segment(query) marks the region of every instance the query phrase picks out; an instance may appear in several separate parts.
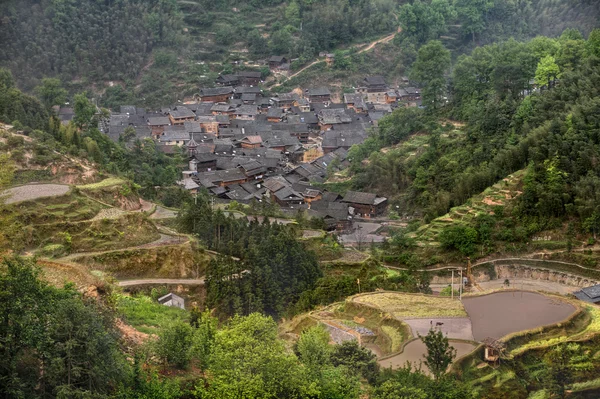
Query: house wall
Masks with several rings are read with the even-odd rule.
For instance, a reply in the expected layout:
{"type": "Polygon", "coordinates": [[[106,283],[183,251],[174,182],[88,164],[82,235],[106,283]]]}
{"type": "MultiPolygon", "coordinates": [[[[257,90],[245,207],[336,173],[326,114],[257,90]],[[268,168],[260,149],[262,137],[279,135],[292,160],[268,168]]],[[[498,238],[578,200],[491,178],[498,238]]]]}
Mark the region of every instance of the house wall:
{"type": "Polygon", "coordinates": [[[368,93],[367,94],[367,101],[373,103],[386,103],[386,93],[384,92],[370,92],[368,93]]]}
{"type": "Polygon", "coordinates": [[[194,117],[182,118],[174,118],[170,115],[169,114],[169,118],[173,126],[174,125],[182,125],[187,121],[194,121],[195,118],[194,117]]]}
{"type": "Polygon", "coordinates": [[[246,143],[242,142],[241,145],[241,147],[247,149],[251,149],[260,148],[261,144],[260,143],[250,144],[251,143],[246,143]]]}
{"type": "Polygon", "coordinates": [[[207,133],[211,133],[218,134],[218,129],[219,125],[218,122],[211,122],[209,123],[200,123],[200,127],[207,133]]]}
{"type": "Polygon", "coordinates": [[[312,148],[304,152],[302,162],[307,163],[311,162],[325,154],[322,152],[324,151],[317,149],[319,148],[312,148]]]}

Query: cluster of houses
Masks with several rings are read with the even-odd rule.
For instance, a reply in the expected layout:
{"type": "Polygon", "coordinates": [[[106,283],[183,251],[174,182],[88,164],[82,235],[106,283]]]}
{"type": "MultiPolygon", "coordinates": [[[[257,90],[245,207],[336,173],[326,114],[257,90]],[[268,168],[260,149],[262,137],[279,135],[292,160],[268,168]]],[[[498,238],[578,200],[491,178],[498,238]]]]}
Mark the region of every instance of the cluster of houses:
{"type": "MultiPolygon", "coordinates": [[[[114,113],[99,126],[111,139],[117,141],[125,129],[133,126],[137,138],[152,138],[159,149],[167,154],[183,151],[189,157],[188,170],[184,171],[180,184],[193,193],[203,188],[221,199],[245,202],[269,200],[289,209],[306,209],[308,213],[325,219],[330,227],[343,227],[348,220],[356,217],[369,218],[379,216],[385,211],[387,200],[372,193],[349,192],[343,197],[316,187],[330,175],[348,164],[348,151],[352,145],[362,143],[381,118],[398,107],[417,106],[420,98],[418,89],[406,86],[392,90],[381,76],[366,77],[355,93],[343,94],[343,102],[332,102],[332,94],[327,87],[318,87],[267,96],[257,85],[260,81],[260,72],[239,72],[235,74],[218,76],[216,87],[200,89],[191,101],[153,112],[131,106],[122,106],[119,113],[114,113]]],[[[287,60],[278,58],[269,61],[273,68],[284,67],[287,60]]]]}

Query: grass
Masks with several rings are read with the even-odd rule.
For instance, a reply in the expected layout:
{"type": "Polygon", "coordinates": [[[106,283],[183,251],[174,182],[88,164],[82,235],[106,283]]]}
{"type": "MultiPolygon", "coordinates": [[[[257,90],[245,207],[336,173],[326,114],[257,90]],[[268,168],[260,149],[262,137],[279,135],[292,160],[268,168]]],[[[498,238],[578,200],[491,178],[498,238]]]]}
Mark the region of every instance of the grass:
{"type": "Polygon", "coordinates": [[[90,184],[75,186],[79,189],[84,190],[95,190],[107,187],[109,187],[126,183],[125,181],[119,178],[113,177],[102,180],[102,181],[99,182],[90,184]]]}
{"type": "Polygon", "coordinates": [[[387,335],[390,340],[390,351],[393,352],[399,351],[403,341],[402,334],[395,328],[391,326],[381,326],[381,330],[387,335]]]}
{"type": "Polygon", "coordinates": [[[572,386],[571,391],[574,392],[578,392],[586,390],[595,389],[600,389],[600,378],[583,382],[574,383],[572,386]]]}
{"type": "Polygon", "coordinates": [[[600,334],[600,308],[593,306],[586,306],[585,311],[589,313],[591,317],[590,323],[581,331],[569,336],[562,336],[545,339],[536,340],[532,340],[514,349],[510,353],[511,356],[516,356],[532,349],[545,348],[557,345],[566,342],[580,340],[588,338],[592,335],[600,334]]]}
{"type": "Polygon", "coordinates": [[[178,308],[161,305],[150,297],[146,296],[135,296],[117,295],[117,308],[122,315],[126,323],[142,332],[155,335],[160,328],[176,321],[186,321],[189,316],[188,312],[178,308]]]}
{"type": "Polygon", "coordinates": [[[368,305],[376,307],[400,319],[413,318],[440,317],[466,317],[467,315],[461,302],[450,298],[443,298],[414,294],[407,294],[387,292],[357,296],[352,299],[355,303],[368,305]]]}

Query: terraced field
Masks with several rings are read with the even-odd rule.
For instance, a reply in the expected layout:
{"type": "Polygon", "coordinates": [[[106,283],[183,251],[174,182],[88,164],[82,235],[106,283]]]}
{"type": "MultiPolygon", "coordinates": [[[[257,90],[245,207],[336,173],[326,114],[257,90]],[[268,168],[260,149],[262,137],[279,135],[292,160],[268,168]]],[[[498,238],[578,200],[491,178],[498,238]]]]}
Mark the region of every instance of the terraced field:
{"type": "Polygon", "coordinates": [[[421,227],[415,232],[409,235],[417,240],[417,245],[424,247],[439,247],[438,234],[446,227],[454,225],[467,225],[472,224],[477,217],[481,215],[488,215],[493,214],[495,206],[503,206],[520,195],[521,191],[519,189],[525,170],[521,170],[511,175],[487,189],[482,193],[473,197],[465,204],[451,209],[449,213],[435,219],[430,223],[421,227]]]}

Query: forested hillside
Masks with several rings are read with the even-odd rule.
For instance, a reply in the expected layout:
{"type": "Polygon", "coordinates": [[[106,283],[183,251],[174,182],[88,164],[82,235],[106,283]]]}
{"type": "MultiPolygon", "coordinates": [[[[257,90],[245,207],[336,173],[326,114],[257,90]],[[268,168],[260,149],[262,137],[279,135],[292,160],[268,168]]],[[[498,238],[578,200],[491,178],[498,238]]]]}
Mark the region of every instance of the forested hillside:
{"type": "Polygon", "coordinates": [[[66,82],[79,81],[84,88],[97,81],[133,79],[138,76],[147,61],[148,56],[156,46],[176,46],[181,43],[181,16],[175,1],[156,0],[146,1],[137,0],[111,1],[36,0],[18,1],[8,0],[0,3],[0,58],[3,66],[9,67],[23,89],[32,90],[44,76],[59,76],[66,82]]]}
{"type": "MultiPolygon", "coordinates": [[[[99,2],[89,0],[51,1],[10,1],[0,3],[0,66],[8,67],[13,73],[20,88],[30,92],[46,77],[60,77],[72,94],[89,88],[101,105],[110,106],[124,102],[155,107],[173,102],[196,92],[199,86],[211,85],[218,73],[232,71],[231,61],[255,61],[278,53],[295,59],[292,70],[314,60],[320,52],[349,48],[353,44],[363,42],[402,30],[388,51],[356,60],[340,69],[347,72],[357,69],[382,73],[393,80],[409,69],[419,46],[432,39],[441,39],[445,46],[459,54],[475,46],[509,38],[526,39],[537,35],[558,36],[565,28],[577,28],[586,36],[594,27],[600,16],[600,5],[594,1],[503,0],[483,1],[444,0],[408,2],[402,5],[390,0],[337,1],[284,1],[250,2],[235,0],[212,1],[196,0],[134,0],[99,2]],[[398,54],[397,67],[389,67],[389,50],[398,54]]],[[[321,78],[326,83],[339,79],[326,73],[321,78]]]]}

